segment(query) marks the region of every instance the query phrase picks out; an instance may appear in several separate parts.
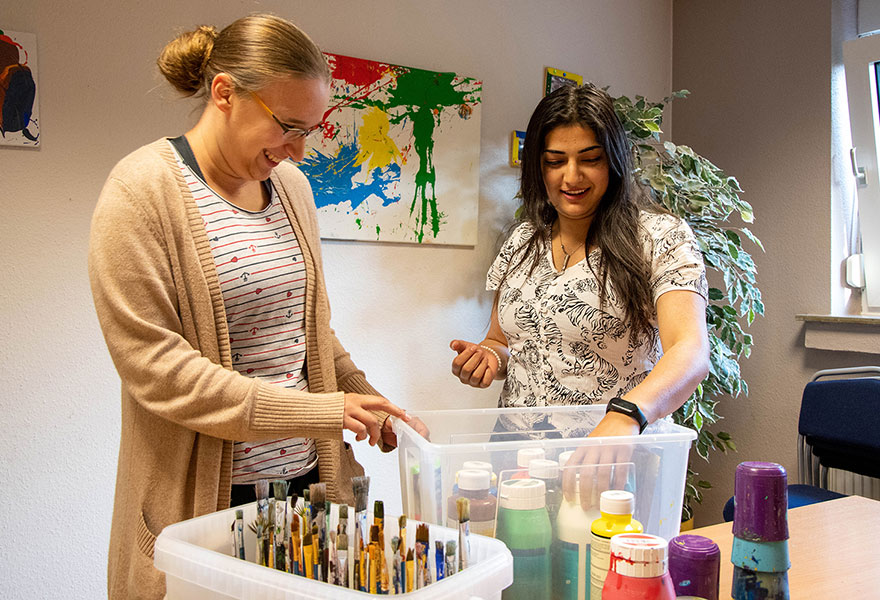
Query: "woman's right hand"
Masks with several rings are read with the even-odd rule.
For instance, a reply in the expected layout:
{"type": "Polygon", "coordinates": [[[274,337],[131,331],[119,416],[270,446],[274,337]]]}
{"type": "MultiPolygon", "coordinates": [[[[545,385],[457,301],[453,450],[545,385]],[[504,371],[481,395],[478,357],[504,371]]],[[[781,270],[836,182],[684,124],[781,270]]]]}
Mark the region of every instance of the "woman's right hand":
{"type": "Polygon", "coordinates": [[[461,340],[453,340],[449,347],[457,353],[452,363],[452,373],[464,384],[479,388],[486,388],[493,382],[497,375],[500,367],[498,357],[481,345],[461,340]]]}
{"type": "Polygon", "coordinates": [[[381,435],[381,424],[373,411],[380,411],[409,422],[410,418],[403,409],[395,405],[385,398],[378,396],[353,393],[344,393],[344,414],[343,427],[355,433],[357,442],[368,438],[371,446],[376,445],[381,435]]]}

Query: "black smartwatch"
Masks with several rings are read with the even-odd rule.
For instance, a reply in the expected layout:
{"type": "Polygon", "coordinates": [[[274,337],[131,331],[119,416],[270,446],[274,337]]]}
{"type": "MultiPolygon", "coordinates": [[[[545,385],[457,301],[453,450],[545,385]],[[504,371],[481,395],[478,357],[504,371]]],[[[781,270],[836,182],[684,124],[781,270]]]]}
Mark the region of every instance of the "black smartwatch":
{"type": "Polygon", "coordinates": [[[639,433],[641,434],[647,426],[648,422],[644,414],[636,404],[619,397],[615,397],[609,401],[606,410],[606,414],[609,412],[617,412],[628,416],[637,422],[639,426],[639,433]]]}

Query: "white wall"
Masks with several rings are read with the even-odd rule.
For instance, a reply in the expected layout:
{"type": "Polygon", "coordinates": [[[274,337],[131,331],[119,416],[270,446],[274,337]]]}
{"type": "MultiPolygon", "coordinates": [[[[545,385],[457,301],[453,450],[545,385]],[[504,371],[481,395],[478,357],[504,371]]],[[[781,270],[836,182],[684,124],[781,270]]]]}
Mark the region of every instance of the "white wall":
{"type": "MultiPolygon", "coordinates": [[[[480,290],[501,230],[515,209],[516,173],[506,165],[510,130],[523,128],[541,93],[542,69],[548,65],[572,70],[615,92],[661,98],[671,90],[672,0],[579,0],[548,2],[459,0],[431,3],[384,0],[366,3],[349,0],[333,2],[275,1],[122,3],[91,1],[68,3],[34,0],[0,5],[0,28],[38,34],[42,146],[39,150],[0,149],[0,185],[4,223],[0,247],[0,269],[6,281],[0,292],[0,401],[2,405],[0,528],[0,596],[7,598],[98,598],[105,594],[105,565],[119,431],[118,382],[94,317],[86,274],[86,249],[90,215],[104,179],[115,162],[131,150],[158,137],[183,133],[199,114],[192,102],[177,100],[158,77],[153,63],[161,47],[179,29],[206,22],[221,26],[250,11],[272,11],[296,21],[328,51],[431,69],[455,71],[483,79],[479,244],[473,249],[361,243],[325,242],[324,253],[336,329],[360,366],[387,396],[410,410],[494,405],[499,390],[478,391],[463,387],[448,374],[452,354],[446,345],[452,337],[480,338],[487,323],[490,295],[480,290]]],[[[393,512],[398,509],[396,455],[381,456],[365,446],[356,451],[393,512]]]]}
{"type": "Polygon", "coordinates": [[[709,466],[699,461],[694,466],[715,485],[697,512],[697,525],[720,521],[723,503],[732,495],[735,466],[745,460],[775,461],[785,466],[793,483],[797,476],[796,446],[798,414],[803,387],[817,369],[877,364],[878,354],[809,350],[804,347],[803,323],[795,320],[795,314],[842,311],[848,295],[840,284],[844,220],[832,201],[831,101],[832,1],[728,2],[724,0],[674,0],[674,89],[687,88],[693,93],[687,100],[674,103],[675,142],[689,145],[738,179],[756,215],[752,229],[763,242],[767,253],[753,253],[767,313],[749,329],[756,343],[751,358],[744,362],[742,372],[751,389],[748,397],[724,398],[717,410],[725,418],[718,427],[732,433],[740,451],[726,456],[714,455],[709,466]]]}

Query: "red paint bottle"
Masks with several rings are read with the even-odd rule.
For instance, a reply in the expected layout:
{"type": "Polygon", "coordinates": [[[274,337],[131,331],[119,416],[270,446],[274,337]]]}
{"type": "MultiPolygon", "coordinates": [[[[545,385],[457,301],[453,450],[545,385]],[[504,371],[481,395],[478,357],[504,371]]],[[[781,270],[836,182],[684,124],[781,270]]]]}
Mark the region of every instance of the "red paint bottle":
{"type": "Polygon", "coordinates": [[[610,568],[602,590],[602,600],[676,600],[675,590],[668,570],[667,551],[667,542],[662,538],[647,534],[625,533],[616,535],[611,538],[611,547],[610,568]]]}

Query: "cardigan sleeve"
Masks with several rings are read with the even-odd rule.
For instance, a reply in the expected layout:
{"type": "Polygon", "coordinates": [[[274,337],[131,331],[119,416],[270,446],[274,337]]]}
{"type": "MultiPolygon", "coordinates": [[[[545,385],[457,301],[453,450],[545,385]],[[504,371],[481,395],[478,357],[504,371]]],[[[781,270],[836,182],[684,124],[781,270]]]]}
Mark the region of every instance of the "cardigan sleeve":
{"type": "Polygon", "coordinates": [[[313,394],[276,386],[240,374],[205,356],[190,340],[210,345],[211,340],[199,340],[199,319],[213,319],[213,315],[197,315],[192,308],[198,304],[198,287],[175,285],[187,272],[181,264],[181,251],[171,246],[186,242],[168,233],[168,221],[158,217],[158,205],[144,200],[149,191],[134,191],[126,181],[111,175],[100,196],[92,221],[89,249],[89,274],[97,315],[113,361],[119,373],[123,389],[141,408],[179,425],[215,437],[242,441],[287,436],[341,439],[344,407],[343,393],[313,394]]]}

